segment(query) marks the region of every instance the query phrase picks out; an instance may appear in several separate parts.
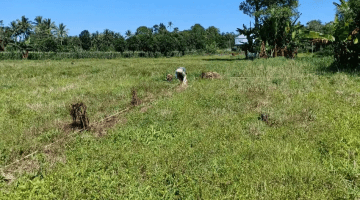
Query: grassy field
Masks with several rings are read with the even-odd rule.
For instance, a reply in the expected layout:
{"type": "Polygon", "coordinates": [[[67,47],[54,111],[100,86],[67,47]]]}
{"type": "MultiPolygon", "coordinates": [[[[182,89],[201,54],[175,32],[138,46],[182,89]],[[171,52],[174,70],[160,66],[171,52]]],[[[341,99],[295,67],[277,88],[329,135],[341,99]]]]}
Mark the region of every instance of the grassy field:
{"type": "Polygon", "coordinates": [[[0,199],[213,199],[360,199],[359,155],[360,145],[360,117],[359,112],[360,80],[356,74],[328,70],[332,62],[332,57],[321,58],[302,56],[294,60],[280,58],[249,61],[238,57],[222,56],[187,56],[174,58],[140,58],[105,60],[92,59],[53,61],[0,61],[0,199]],[[69,105],[81,101],[86,104],[90,123],[94,127],[91,131],[73,132],[68,128],[71,121],[69,105]],[[169,82],[165,81],[166,74],[171,73],[179,66],[187,67],[189,86],[185,89],[180,89],[178,81],[169,82]],[[203,71],[214,71],[222,74],[222,79],[212,80],[198,78],[203,71]],[[131,93],[135,89],[142,102],[140,106],[130,107],[131,93]],[[258,120],[262,113],[268,116],[268,121],[258,120]],[[120,114],[106,121],[106,117],[124,110],[120,114]],[[38,151],[24,160],[19,159],[38,151]]]}

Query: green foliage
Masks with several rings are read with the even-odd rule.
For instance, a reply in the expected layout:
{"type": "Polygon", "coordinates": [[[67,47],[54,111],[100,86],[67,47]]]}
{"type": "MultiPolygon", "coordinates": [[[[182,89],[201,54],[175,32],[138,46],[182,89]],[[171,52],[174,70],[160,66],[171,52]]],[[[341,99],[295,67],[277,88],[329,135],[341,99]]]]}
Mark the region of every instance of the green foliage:
{"type": "Polygon", "coordinates": [[[217,49],[218,49],[215,40],[212,44],[208,45],[206,45],[206,47],[205,52],[208,53],[212,54],[216,53],[217,49]]]}
{"type": "Polygon", "coordinates": [[[335,38],[334,53],[334,57],[338,65],[344,68],[358,68],[360,61],[360,47],[359,43],[360,37],[360,2],[356,0],[348,0],[350,1],[341,0],[340,2],[341,4],[334,3],[337,9],[337,13],[335,19],[335,38]]]}
{"type": "Polygon", "coordinates": [[[9,51],[20,51],[20,49],[15,47],[12,43],[22,42],[27,42],[33,51],[50,52],[79,52],[83,50],[88,51],[116,52],[133,51],[133,56],[136,51],[142,51],[149,55],[157,56],[161,54],[166,55],[173,55],[175,51],[181,51],[183,55],[187,52],[195,50],[200,52],[205,50],[207,46],[211,46],[215,42],[217,47],[222,48],[230,48],[234,46],[234,42],[235,34],[231,33],[220,33],[219,29],[213,26],[206,29],[199,24],[192,26],[190,30],[179,31],[177,27],[172,30],[173,23],[169,21],[168,25],[169,31],[163,22],[150,28],[143,26],[138,27],[134,35],[130,30],[126,31],[125,38],[119,33],[106,29],[102,32],[91,33],[86,30],[82,31],[78,36],[68,36],[68,30],[62,22],[56,27],[55,22],[48,18],[44,18],[38,15],[32,22],[24,16],[21,19],[11,22],[9,28],[0,23],[0,51],[4,50],[9,51]],[[8,50],[5,46],[9,46],[8,50]]]}
{"type": "Polygon", "coordinates": [[[301,38],[314,39],[324,39],[328,41],[333,42],[335,41],[335,37],[333,35],[325,34],[319,32],[311,31],[304,31],[303,37],[301,38]]]}
{"type": "Polygon", "coordinates": [[[237,29],[243,34],[252,35],[252,37],[256,39],[255,45],[251,44],[251,39],[246,49],[253,49],[260,50],[260,46],[262,42],[271,45],[276,55],[278,50],[286,47],[290,53],[296,52],[297,48],[299,44],[299,31],[301,28],[301,24],[295,24],[300,15],[297,9],[298,5],[298,1],[295,0],[291,1],[283,1],[261,0],[254,1],[245,1],[241,3],[239,8],[246,14],[250,15],[251,17],[255,17],[255,28],[249,32],[245,30],[245,24],[243,29],[237,29]]]}
{"type": "Polygon", "coordinates": [[[322,31],[323,27],[321,20],[312,20],[306,23],[306,27],[309,31],[320,32],[322,31]]]}
{"type": "Polygon", "coordinates": [[[126,43],[124,37],[121,36],[119,37],[116,39],[115,38],[114,46],[115,50],[119,52],[124,52],[126,48],[126,43]]]}
{"type": "Polygon", "coordinates": [[[91,41],[90,34],[88,30],[85,30],[81,32],[79,36],[80,42],[81,40],[81,45],[84,50],[89,50],[91,46],[91,41]]]}

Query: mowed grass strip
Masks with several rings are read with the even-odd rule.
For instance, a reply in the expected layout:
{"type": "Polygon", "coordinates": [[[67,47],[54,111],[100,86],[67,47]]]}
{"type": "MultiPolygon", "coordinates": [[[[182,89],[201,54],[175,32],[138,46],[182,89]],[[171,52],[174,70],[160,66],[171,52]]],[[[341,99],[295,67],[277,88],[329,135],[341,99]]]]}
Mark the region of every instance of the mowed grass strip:
{"type": "Polygon", "coordinates": [[[152,102],[147,105],[140,105],[124,115],[126,121],[109,130],[107,135],[99,138],[91,132],[84,132],[50,150],[42,152],[31,158],[37,162],[34,171],[17,175],[17,180],[9,184],[2,177],[0,198],[95,198],[116,199],[120,198],[143,199],[245,199],[263,198],[268,199],[299,199],[359,198],[359,192],[359,147],[359,79],[351,74],[326,72],[326,68],[331,64],[332,58],[302,58],[291,60],[281,58],[249,61],[224,56],[190,57],[178,58],[95,60],[55,61],[8,61],[0,63],[1,75],[2,94],[1,120],[2,125],[1,132],[1,161],[3,166],[55,140],[64,134],[58,124],[71,122],[66,106],[75,101],[83,101],[88,107],[90,121],[96,121],[129,105],[131,98],[131,89],[136,88],[141,99],[152,98],[152,102]],[[189,87],[181,92],[177,88],[177,82],[169,83],[164,81],[166,74],[171,73],[180,65],[187,68],[189,79],[189,87]],[[224,78],[217,80],[199,79],[202,71],[216,71],[224,78]],[[268,122],[259,120],[260,114],[266,114],[269,118],[268,122]],[[51,159],[51,155],[59,159],[51,159]]]}

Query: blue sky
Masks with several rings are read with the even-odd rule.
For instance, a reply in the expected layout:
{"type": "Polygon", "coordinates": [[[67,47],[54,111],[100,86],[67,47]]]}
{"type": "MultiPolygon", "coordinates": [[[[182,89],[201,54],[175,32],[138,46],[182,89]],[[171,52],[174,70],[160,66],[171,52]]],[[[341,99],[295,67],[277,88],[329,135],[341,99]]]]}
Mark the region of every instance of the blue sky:
{"type": "MultiPolygon", "coordinates": [[[[212,0],[204,1],[200,0],[196,1],[184,0],[179,1],[147,0],[128,1],[116,0],[60,0],[56,1],[48,0],[0,0],[2,9],[1,8],[0,20],[3,20],[5,25],[9,25],[12,20],[20,19],[23,14],[32,21],[37,16],[42,16],[45,18],[50,18],[57,24],[64,23],[69,30],[69,35],[79,35],[82,30],[89,30],[91,33],[97,31],[101,32],[107,28],[111,30],[125,35],[125,31],[130,30],[133,32],[140,26],[144,26],[151,27],[156,24],[163,23],[166,25],[171,21],[174,27],[178,27],[181,30],[185,30],[197,23],[201,24],[205,28],[212,26],[219,28],[221,32],[234,32],[244,24],[248,25],[251,19],[246,15],[239,11],[239,4],[244,0],[212,0]]],[[[337,0],[299,0],[300,5],[299,10],[302,14],[299,20],[302,24],[314,19],[320,19],[323,23],[334,20],[335,11],[335,7],[332,2],[337,0]]]]}

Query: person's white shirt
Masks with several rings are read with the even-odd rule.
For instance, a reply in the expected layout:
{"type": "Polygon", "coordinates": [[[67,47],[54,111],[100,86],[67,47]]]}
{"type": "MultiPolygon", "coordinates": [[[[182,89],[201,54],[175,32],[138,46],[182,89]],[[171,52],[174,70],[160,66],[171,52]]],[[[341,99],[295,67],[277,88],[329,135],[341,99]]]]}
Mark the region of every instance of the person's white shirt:
{"type": "Polygon", "coordinates": [[[180,68],[176,69],[175,74],[176,78],[180,80],[181,82],[185,84],[187,83],[186,74],[186,69],[183,67],[178,67],[180,68]]]}

